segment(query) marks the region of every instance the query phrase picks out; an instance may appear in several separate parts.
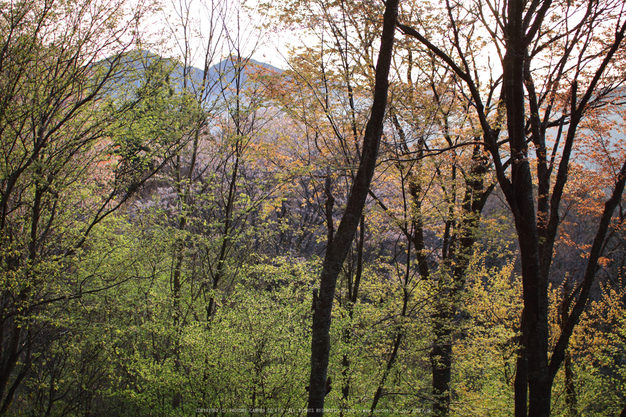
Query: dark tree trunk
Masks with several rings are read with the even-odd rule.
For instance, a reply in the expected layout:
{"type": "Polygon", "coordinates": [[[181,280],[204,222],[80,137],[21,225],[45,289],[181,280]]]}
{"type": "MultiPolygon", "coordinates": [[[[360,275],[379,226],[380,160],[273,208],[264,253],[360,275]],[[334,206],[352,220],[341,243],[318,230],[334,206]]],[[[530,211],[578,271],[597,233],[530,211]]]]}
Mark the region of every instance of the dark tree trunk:
{"type": "Polygon", "coordinates": [[[387,378],[396,360],[398,355],[398,351],[404,335],[404,332],[400,331],[396,335],[393,345],[393,348],[380,381],[374,396],[371,408],[370,409],[370,417],[374,416],[376,412],[376,408],[383,394],[384,386],[387,378]]]}
{"type": "Polygon", "coordinates": [[[430,353],[430,357],[432,372],[433,411],[435,416],[444,417],[449,415],[450,398],[451,366],[452,362],[451,357],[452,346],[451,342],[452,334],[450,326],[454,316],[443,310],[442,302],[436,307],[440,310],[433,316],[433,330],[435,338],[434,345],[430,353]]]}
{"type": "Polygon", "coordinates": [[[445,416],[449,415],[451,396],[450,384],[452,373],[452,345],[454,334],[455,318],[462,308],[460,304],[460,298],[465,288],[466,278],[474,245],[476,241],[475,235],[483,208],[495,185],[486,187],[484,183],[487,170],[488,162],[482,155],[481,147],[475,146],[470,173],[466,178],[464,196],[462,207],[462,216],[455,231],[450,239],[451,243],[448,250],[444,251],[443,258],[454,263],[453,273],[451,279],[441,282],[440,291],[436,298],[435,313],[433,317],[433,332],[435,336],[434,344],[430,354],[433,385],[433,410],[436,416],[445,416]]]}
{"type": "MultiPolygon", "coordinates": [[[[504,164],[501,156],[502,146],[497,140],[501,129],[489,121],[476,79],[471,75],[473,70],[464,55],[461,64],[414,29],[403,24],[398,25],[403,32],[417,39],[447,64],[468,87],[482,127],[486,146],[492,157],[498,180],[514,218],[521,256],[524,307],[521,322],[521,333],[515,389],[515,416],[520,417],[541,417],[550,415],[551,389],[556,373],[565,359],[565,354],[572,332],[588,302],[589,294],[598,266],[597,262],[603,247],[613,212],[622,195],[626,173],[626,163],[617,179],[612,197],[607,202],[590,253],[580,292],[563,327],[550,357],[548,339],[548,282],[555,240],[561,220],[559,216],[560,204],[567,181],[570,159],[579,124],[591,104],[600,102],[607,92],[597,88],[626,35],[626,22],[619,20],[612,43],[607,44],[607,49],[593,58],[602,61],[590,79],[584,94],[577,95],[578,84],[575,78],[571,83],[571,96],[567,98],[569,111],[561,125],[568,124],[566,139],[560,154],[560,160],[555,178],[550,178],[554,165],[548,166],[545,142],[545,136],[552,114],[552,108],[542,109],[532,79],[531,60],[538,50],[535,43],[542,35],[542,26],[548,12],[556,3],[551,0],[527,2],[520,0],[508,0],[500,13],[505,41],[502,82],[502,101],[506,116],[510,161],[504,164]],[[538,188],[534,191],[527,145],[528,133],[536,148],[538,188]],[[530,111],[525,107],[527,98],[530,111]],[[535,49],[529,52],[531,43],[535,49]],[[510,163],[510,179],[507,173],[510,163]]],[[[591,26],[606,11],[594,8],[596,3],[589,1],[589,15],[582,18],[591,26]]],[[[567,78],[561,68],[550,77],[549,84],[557,85],[567,78]]],[[[563,51],[563,62],[569,58],[572,49],[563,51]]],[[[577,76],[584,72],[578,67],[577,76]]],[[[452,24],[457,23],[451,13],[452,24]]]]}
{"type": "Polygon", "coordinates": [[[529,396],[528,413],[534,417],[550,416],[550,386],[548,368],[548,320],[547,277],[541,275],[539,251],[539,238],[536,218],[532,178],[525,133],[526,119],[524,86],[525,82],[524,70],[527,45],[524,30],[524,1],[513,0],[508,3],[508,24],[506,30],[506,53],[503,64],[503,92],[507,118],[507,126],[511,150],[511,184],[514,192],[507,197],[513,211],[519,242],[521,257],[524,305],[524,313],[522,325],[522,357],[526,356],[529,396]]]}
{"type": "Polygon", "coordinates": [[[375,168],[383,125],[386,107],[388,88],[388,78],[393,48],[395,27],[398,10],[398,0],[388,0],[385,9],[380,51],[376,69],[376,81],[370,119],[365,130],[363,144],[362,155],[357,174],[353,183],[345,211],[332,242],[328,245],[321,274],[319,296],[313,318],[311,353],[311,369],[309,386],[308,417],[322,416],[324,404],[330,347],[330,329],[332,308],[337,279],[357,229],[360,220],[375,168]]]}

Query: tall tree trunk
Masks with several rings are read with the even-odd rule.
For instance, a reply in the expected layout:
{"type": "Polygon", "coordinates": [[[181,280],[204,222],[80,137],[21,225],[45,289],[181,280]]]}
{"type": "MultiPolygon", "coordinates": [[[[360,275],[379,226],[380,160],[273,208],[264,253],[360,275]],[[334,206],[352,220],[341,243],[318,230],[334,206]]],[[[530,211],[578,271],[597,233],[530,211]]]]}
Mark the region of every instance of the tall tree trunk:
{"type": "Polygon", "coordinates": [[[522,356],[526,355],[528,360],[523,362],[527,364],[529,396],[528,413],[534,417],[542,417],[550,415],[550,388],[548,366],[548,320],[547,277],[541,275],[539,251],[539,238],[536,218],[532,178],[525,133],[526,119],[524,86],[525,82],[524,70],[527,45],[524,30],[524,1],[512,0],[508,4],[508,24],[506,28],[506,52],[503,64],[503,92],[507,116],[507,128],[509,136],[511,152],[511,184],[513,188],[512,195],[507,196],[513,212],[520,246],[523,288],[524,308],[522,323],[522,356]]]}
{"type": "MultiPolygon", "coordinates": [[[[541,108],[532,79],[531,60],[536,56],[538,40],[544,32],[543,25],[548,13],[558,4],[552,0],[541,0],[530,2],[522,0],[507,0],[496,14],[502,18],[504,52],[501,97],[506,116],[510,161],[503,163],[501,152],[504,148],[497,141],[501,128],[489,121],[476,79],[471,74],[473,70],[467,58],[461,51],[461,64],[410,26],[398,24],[402,31],[418,40],[442,60],[466,83],[472,97],[483,132],[486,146],[491,154],[498,180],[514,218],[521,256],[524,307],[521,322],[521,333],[517,373],[515,383],[515,416],[520,417],[541,417],[550,415],[551,389],[556,374],[564,360],[570,336],[588,302],[589,294],[598,266],[597,261],[601,253],[613,211],[623,192],[626,169],[625,163],[616,182],[613,195],[607,202],[590,253],[580,293],[562,329],[549,361],[548,328],[548,282],[554,245],[560,223],[559,210],[568,175],[573,146],[582,117],[593,102],[599,103],[606,92],[598,88],[626,35],[626,22],[618,18],[613,42],[606,44],[607,49],[590,57],[600,65],[590,77],[585,93],[577,96],[578,84],[576,78],[586,72],[580,66],[576,68],[569,99],[565,117],[568,126],[565,144],[561,150],[556,177],[551,179],[552,166],[548,168],[545,141],[545,134],[553,110],[551,105],[539,115],[541,108]],[[529,160],[527,141],[529,132],[536,149],[538,188],[534,189],[529,160]],[[533,45],[534,51],[529,51],[529,45],[533,45]]],[[[583,17],[586,26],[591,27],[604,18],[605,8],[596,9],[597,2],[588,1],[589,14],[583,17]]],[[[550,76],[548,83],[555,86],[568,79],[562,67],[550,76]]],[[[573,49],[569,49],[562,54],[563,63],[573,56],[569,55],[573,49]]],[[[456,21],[447,2],[453,29],[457,30],[456,21]]],[[[577,48],[576,44],[581,38],[574,38],[571,48],[577,48]]]]}
{"type": "Polygon", "coordinates": [[[308,417],[323,416],[323,412],[330,348],[330,329],[332,308],[337,279],[358,226],[375,169],[385,114],[388,89],[388,78],[393,48],[395,27],[399,0],[388,0],[385,9],[380,51],[376,69],[376,81],[370,119],[365,129],[361,159],[358,171],[353,183],[347,205],[336,233],[326,251],[320,282],[320,292],[313,318],[311,353],[311,368],[309,388],[308,417]]]}

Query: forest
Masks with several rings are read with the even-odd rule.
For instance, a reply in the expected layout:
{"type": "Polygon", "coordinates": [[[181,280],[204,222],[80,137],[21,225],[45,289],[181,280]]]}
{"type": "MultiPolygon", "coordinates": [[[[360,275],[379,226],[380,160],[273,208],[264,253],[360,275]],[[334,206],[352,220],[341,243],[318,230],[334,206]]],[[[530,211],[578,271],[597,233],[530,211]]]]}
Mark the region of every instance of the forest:
{"type": "Polygon", "coordinates": [[[626,6],[622,0],[259,0],[0,0],[0,416],[329,416],[374,415],[487,416],[626,416],[626,210],[622,197],[626,179],[626,6]],[[264,61],[265,40],[281,34],[283,63],[264,61]]]}

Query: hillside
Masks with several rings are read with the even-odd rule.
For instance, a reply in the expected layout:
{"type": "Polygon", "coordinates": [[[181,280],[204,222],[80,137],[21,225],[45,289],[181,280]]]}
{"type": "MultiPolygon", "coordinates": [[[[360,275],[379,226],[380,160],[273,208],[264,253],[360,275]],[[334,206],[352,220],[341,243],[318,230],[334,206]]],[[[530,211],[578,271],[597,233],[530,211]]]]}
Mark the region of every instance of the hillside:
{"type": "MultiPolygon", "coordinates": [[[[167,81],[179,92],[185,84],[191,92],[198,92],[203,84],[204,73],[202,69],[192,66],[186,67],[178,60],[161,56],[153,52],[142,50],[133,50],[123,54],[121,58],[123,62],[119,76],[114,78],[111,88],[114,92],[128,91],[127,86],[132,84],[138,87],[143,83],[150,79],[151,75],[158,72],[165,73],[167,81]]],[[[271,65],[251,59],[242,59],[239,64],[236,57],[227,57],[209,67],[205,81],[205,100],[215,99],[215,95],[235,86],[238,82],[240,86],[246,84],[252,74],[265,73],[281,73],[280,69],[271,65]]],[[[115,62],[120,56],[114,56],[101,61],[98,65],[115,62]]]]}

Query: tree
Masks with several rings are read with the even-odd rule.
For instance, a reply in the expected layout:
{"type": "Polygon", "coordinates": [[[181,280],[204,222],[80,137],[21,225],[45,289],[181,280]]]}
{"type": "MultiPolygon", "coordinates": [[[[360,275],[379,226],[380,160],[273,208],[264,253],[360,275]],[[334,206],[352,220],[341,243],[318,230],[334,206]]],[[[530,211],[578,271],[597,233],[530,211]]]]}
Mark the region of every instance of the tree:
{"type": "Polygon", "coordinates": [[[621,197],[624,185],[625,164],[615,179],[614,191],[606,203],[589,255],[586,272],[551,356],[548,340],[548,286],[554,243],[559,229],[562,197],[581,122],[590,109],[603,106],[614,98],[612,94],[621,83],[618,73],[618,58],[626,27],[622,7],[616,2],[587,2],[562,4],[549,1],[523,1],[462,3],[447,1],[439,13],[447,19],[445,36],[454,46],[449,52],[437,45],[435,39],[419,31],[420,22],[411,21],[411,16],[401,16],[398,26],[406,34],[416,39],[454,72],[466,89],[481,125],[484,144],[491,156],[499,183],[514,217],[520,248],[522,269],[524,309],[521,322],[521,339],[515,386],[516,415],[546,416],[550,414],[551,388],[557,371],[562,364],[570,336],[587,303],[613,212],[621,197]],[[500,99],[495,117],[488,117],[490,95],[484,96],[483,85],[489,82],[489,73],[481,72],[479,56],[488,52],[475,46],[482,38],[498,57],[501,71],[500,99]],[[559,129],[552,143],[547,139],[550,129],[559,129]],[[529,150],[529,143],[534,146],[534,153],[529,150]],[[535,193],[534,177],[538,183],[535,193]],[[548,157],[549,145],[553,154],[548,157]],[[537,169],[533,178],[533,164],[537,169]]]}
{"type": "MultiPolygon", "coordinates": [[[[476,129],[467,113],[466,102],[462,96],[455,97],[454,77],[426,54],[415,57],[408,41],[398,45],[394,53],[394,69],[390,113],[386,120],[393,122],[396,132],[386,131],[384,140],[385,158],[380,176],[370,193],[389,216],[385,221],[399,227],[409,252],[400,264],[398,255],[391,255],[398,267],[407,270],[402,277],[404,292],[399,314],[407,322],[414,309],[412,293],[414,270],[419,269],[419,277],[427,280],[430,276],[428,264],[438,265],[442,259],[449,268],[455,269],[454,278],[441,280],[438,295],[440,318],[434,318],[440,333],[433,351],[433,375],[442,408],[449,402],[450,363],[438,365],[450,361],[451,337],[453,320],[457,313],[456,300],[463,289],[464,271],[472,248],[480,211],[493,187],[483,185],[487,163],[483,150],[473,138],[476,129]],[[421,184],[434,180],[443,191],[440,204],[449,207],[440,223],[432,224],[421,215],[422,200],[433,199],[432,188],[421,184]],[[446,229],[441,254],[427,259],[424,236],[444,223],[446,229]],[[434,159],[447,147],[453,148],[423,170],[436,173],[432,178],[422,174],[421,161],[432,154],[434,159]],[[465,179],[465,196],[460,196],[456,182],[462,183],[461,177],[465,179]],[[475,147],[473,159],[465,157],[464,149],[475,147]],[[467,211],[466,215],[459,214],[461,204],[467,211]],[[397,172],[398,179],[389,177],[391,171],[397,172]],[[397,181],[398,187],[390,191],[397,181]]],[[[340,181],[350,181],[360,152],[358,139],[367,114],[367,91],[373,84],[372,38],[380,34],[380,26],[374,18],[378,12],[377,5],[327,2],[303,3],[295,1],[284,3],[278,13],[282,23],[304,25],[315,33],[319,43],[297,49],[298,55],[292,62],[293,80],[302,87],[284,95],[290,98],[296,95],[307,102],[293,106],[293,99],[284,104],[288,112],[305,126],[307,139],[322,156],[322,166],[314,173],[326,198],[325,216],[329,239],[335,234],[333,208],[342,204],[340,181]]],[[[365,225],[378,222],[368,209],[367,219],[362,218],[360,239],[353,253],[355,262],[346,262],[341,277],[347,288],[336,300],[341,304],[345,301],[349,317],[353,318],[352,306],[359,300],[359,285],[367,259],[363,254],[371,244],[363,242],[365,225]]],[[[385,382],[395,363],[406,335],[403,331],[393,332],[379,383],[374,392],[371,411],[375,410],[385,391],[385,382]]],[[[345,354],[342,363],[342,396],[347,405],[350,392],[350,358],[345,354]]],[[[385,253],[397,253],[398,243],[386,240],[385,253]]],[[[342,342],[349,344],[349,331],[342,342]]]]}
{"type": "Polygon", "coordinates": [[[376,70],[376,84],[370,119],[365,130],[360,163],[343,216],[336,233],[328,242],[321,275],[319,296],[314,302],[313,328],[312,333],[311,369],[309,389],[308,416],[323,415],[324,400],[327,390],[327,371],[330,348],[330,340],[329,336],[332,308],[337,279],[358,226],[369,190],[370,183],[374,173],[385,113],[388,88],[388,79],[393,47],[395,24],[399,2],[391,0],[386,3],[383,19],[383,31],[381,37],[381,45],[376,70]]]}
{"type": "Polygon", "coordinates": [[[3,4],[0,25],[2,44],[0,51],[0,144],[2,151],[0,182],[0,267],[2,271],[2,305],[0,312],[0,414],[8,413],[12,402],[32,366],[38,363],[52,342],[64,336],[62,322],[53,306],[99,291],[112,284],[99,281],[95,276],[81,281],[75,279],[76,262],[81,252],[88,249],[90,236],[98,224],[123,206],[164,164],[179,145],[158,128],[146,102],[152,99],[164,120],[168,120],[168,107],[163,102],[164,79],[150,79],[140,83],[136,93],[118,90],[120,79],[132,80],[135,58],[125,52],[138,40],[134,30],[144,12],[142,3],[128,13],[126,2],[88,1],[69,6],[62,2],[14,2],[3,4]]]}
{"type": "MultiPolygon", "coordinates": [[[[397,195],[401,196],[400,217],[396,219],[390,204],[377,197],[378,202],[399,227],[414,252],[416,266],[421,279],[432,282],[434,292],[432,312],[433,346],[430,354],[432,377],[433,408],[437,414],[448,415],[451,397],[452,349],[457,318],[462,313],[462,299],[475,243],[478,239],[478,227],[483,209],[495,185],[489,177],[489,164],[479,138],[475,138],[476,128],[465,99],[456,88],[453,75],[445,68],[440,68],[427,54],[415,56],[409,48],[403,63],[406,67],[407,81],[403,87],[396,86],[392,108],[392,119],[397,135],[386,143],[388,163],[398,171],[400,182],[397,195]],[[434,233],[441,238],[428,240],[426,236],[434,233]],[[433,215],[427,212],[441,213],[433,215]]],[[[399,336],[394,345],[401,343],[399,336]]]]}

